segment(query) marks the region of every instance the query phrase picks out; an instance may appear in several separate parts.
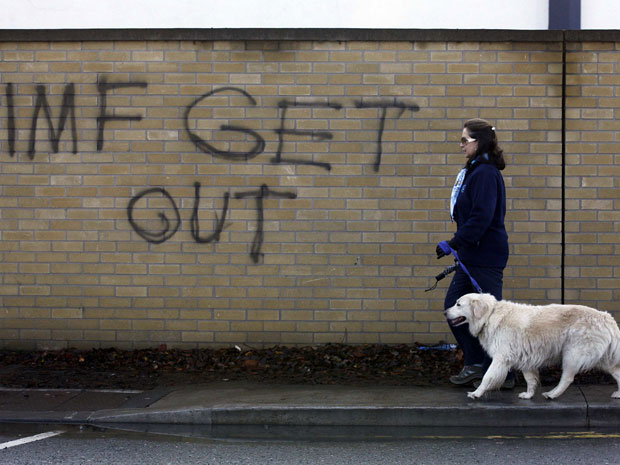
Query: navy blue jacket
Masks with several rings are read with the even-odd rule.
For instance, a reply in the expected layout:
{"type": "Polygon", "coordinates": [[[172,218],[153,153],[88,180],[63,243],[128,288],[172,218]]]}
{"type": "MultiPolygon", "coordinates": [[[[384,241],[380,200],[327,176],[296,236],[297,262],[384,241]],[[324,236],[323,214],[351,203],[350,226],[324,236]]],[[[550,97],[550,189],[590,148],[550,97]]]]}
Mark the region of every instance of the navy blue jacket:
{"type": "Polygon", "coordinates": [[[451,242],[456,246],[459,257],[466,266],[493,267],[502,268],[506,266],[509,254],[508,245],[508,237],[505,227],[504,221],[506,209],[506,198],[504,180],[499,170],[491,163],[483,161],[477,161],[468,169],[455,205],[454,216],[457,226],[457,230],[451,242]]]}

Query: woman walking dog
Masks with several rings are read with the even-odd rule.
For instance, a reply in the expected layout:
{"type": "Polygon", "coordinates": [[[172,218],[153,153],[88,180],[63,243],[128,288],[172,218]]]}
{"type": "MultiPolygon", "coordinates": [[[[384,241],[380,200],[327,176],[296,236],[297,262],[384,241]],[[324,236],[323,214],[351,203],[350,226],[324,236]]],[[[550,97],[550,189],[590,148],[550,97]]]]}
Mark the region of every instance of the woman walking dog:
{"type": "MultiPolygon", "coordinates": [[[[461,150],[466,156],[465,166],[458,175],[452,191],[450,203],[450,214],[458,229],[450,240],[440,242],[436,249],[437,259],[450,254],[450,249],[458,251],[459,258],[483,291],[491,294],[498,300],[502,299],[503,272],[508,260],[508,238],[504,223],[506,208],[506,198],[504,181],[500,171],[506,168],[502,149],[499,147],[494,127],[487,121],[480,119],[473,119],[465,122],[460,141],[461,150]]],[[[465,385],[482,378],[491,361],[477,339],[470,334],[467,324],[450,328],[464,354],[464,366],[460,373],[450,377],[451,383],[459,385],[465,385]]],[[[476,291],[469,276],[458,266],[448,289],[444,304],[444,310],[454,306],[459,297],[476,291]]],[[[514,386],[514,376],[511,372],[503,388],[510,388],[514,386]]]]}

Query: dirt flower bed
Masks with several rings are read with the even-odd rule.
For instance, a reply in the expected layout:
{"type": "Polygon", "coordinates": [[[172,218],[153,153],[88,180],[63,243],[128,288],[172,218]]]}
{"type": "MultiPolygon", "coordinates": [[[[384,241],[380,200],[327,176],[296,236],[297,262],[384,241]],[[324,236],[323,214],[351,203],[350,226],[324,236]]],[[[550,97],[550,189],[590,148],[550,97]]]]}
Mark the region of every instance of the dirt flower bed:
{"type": "MultiPolygon", "coordinates": [[[[429,347],[418,345],[349,345],[332,344],[310,347],[274,347],[266,349],[240,348],[188,350],[170,349],[163,345],[155,349],[132,350],[102,349],[83,350],[71,349],[52,351],[0,351],[0,386],[16,388],[131,389],[151,389],[157,386],[196,384],[227,380],[241,380],[265,383],[290,384],[391,385],[434,386],[449,384],[448,377],[458,372],[462,365],[462,356],[459,350],[444,345],[429,347]]],[[[576,384],[612,383],[611,376],[593,371],[578,377],[576,384]]],[[[542,372],[542,384],[554,384],[559,378],[559,370],[552,369],[542,372]]]]}

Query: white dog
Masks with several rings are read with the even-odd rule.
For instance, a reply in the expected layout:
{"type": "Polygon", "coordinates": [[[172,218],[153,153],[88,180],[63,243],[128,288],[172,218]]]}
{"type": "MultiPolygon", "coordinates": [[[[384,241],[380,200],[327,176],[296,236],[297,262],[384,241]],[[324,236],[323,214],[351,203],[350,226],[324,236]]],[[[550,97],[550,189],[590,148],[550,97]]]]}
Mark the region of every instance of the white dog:
{"type": "Polygon", "coordinates": [[[611,314],[580,305],[556,305],[536,306],[520,304],[503,300],[498,302],[491,294],[468,294],[458,299],[456,305],[444,311],[449,322],[454,327],[468,322],[471,334],[479,339],[480,343],[492,358],[492,362],[477,389],[467,395],[473,399],[480,398],[486,391],[500,388],[511,368],[522,370],[528,389],[518,396],[523,399],[532,398],[539,383],[538,368],[562,362],[562,374],[558,386],[542,395],[548,399],[555,399],[564,393],[579,372],[586,371],[597,367],[611,374],[618,384],[618,390],[612,394],[612,398],[620,398],[620,329],[611,314]]]}

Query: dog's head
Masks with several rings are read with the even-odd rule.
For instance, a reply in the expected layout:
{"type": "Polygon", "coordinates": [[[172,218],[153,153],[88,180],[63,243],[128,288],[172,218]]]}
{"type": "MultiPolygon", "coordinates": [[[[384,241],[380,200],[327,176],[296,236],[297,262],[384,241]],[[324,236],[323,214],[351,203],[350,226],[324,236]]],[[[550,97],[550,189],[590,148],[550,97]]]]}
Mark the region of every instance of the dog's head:
{"type": "Polygon", "coordinates": [[[473,293],[465,295],[458,299],[455,305],[445,311],[446,318],[451,326],[459,326],[469,322],[469,329],[473,336],[477,336],[486,322],[497,301],[491,294],[482,294],[473,293]]]}

